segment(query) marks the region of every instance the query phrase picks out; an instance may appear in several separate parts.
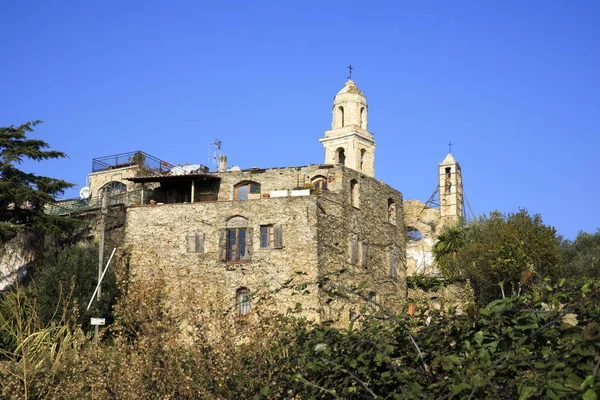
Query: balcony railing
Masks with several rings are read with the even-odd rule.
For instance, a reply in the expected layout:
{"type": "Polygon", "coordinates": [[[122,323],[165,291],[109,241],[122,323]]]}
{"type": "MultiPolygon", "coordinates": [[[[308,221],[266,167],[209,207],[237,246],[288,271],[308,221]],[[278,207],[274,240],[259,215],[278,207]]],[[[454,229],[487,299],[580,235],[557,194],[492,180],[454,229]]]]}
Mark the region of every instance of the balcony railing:
{"type": "Polygon", "coordinates": [[[151,155],[141,151],[136,151],[134,152],[124,153],[96,158],[92,159],[92,172],[96,172],[132,166],[137,166],[146,171],[151,175],[162,175],[171,171],[174,166],[167,162],[159,159],[151,155]]]}
{"type": "MultiPolygon", "coordinates": [[[[72,199],[61,201],[51,204],[46,205],[45,211],[47,214],[58,215],[73,215],[100,208],[101,206],[101,200],[99,196],[86,199],[72,199]]],[[[147,204],[153,198],[153,191],[146,189],[144,190],[136,190],[110,195],[109,193],[107,201],[109,206],[123,205],[130,206],[133,204],[147,204]]]]}

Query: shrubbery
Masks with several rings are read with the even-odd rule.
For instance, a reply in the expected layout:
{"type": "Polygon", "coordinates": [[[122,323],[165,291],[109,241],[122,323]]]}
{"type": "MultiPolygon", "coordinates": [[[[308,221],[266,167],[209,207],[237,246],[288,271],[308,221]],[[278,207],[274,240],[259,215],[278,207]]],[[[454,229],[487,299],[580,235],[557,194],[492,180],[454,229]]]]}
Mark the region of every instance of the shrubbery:
{"type": "MultiPolygon", "coordinates": [[[[292,316],[263,315],[242,325],[228,324],[225,319],[208,321],[198,318],[186,333],[181,330],[181,316],[164,310],[164,285],[159,281],[150,282],[129,295],[131,301],[120,304],[113,340],[95,345],[91,342],[81,346],[77,335],[55,335],[65,353],[58,362],[41,362],[31,367],[28,391],[30,397],[73,398],[258,398],[328,398],[360,399],[365,398],[429,399],[488,398],[508,399],[523,398],[596,398],[598,369],[600,365],[600,281],[573,286],[564,281],[521,296],[494,301],[472,316],[447,313],[421,305],[416,316],[392,315],[386,312],[365,313],[346,329],[335,328],[330,324],[314,324],[292,316]],[[208,325],[214,326],[226,334],[212,339],[207,338],[208,325]]],[[[25,383],[20,378],[23,367],[21,360],[7,363],[0,373],[4,397],[23,397],[25,383]]],[[[52,340],[37,349],[51,359],[52,340]]]]}

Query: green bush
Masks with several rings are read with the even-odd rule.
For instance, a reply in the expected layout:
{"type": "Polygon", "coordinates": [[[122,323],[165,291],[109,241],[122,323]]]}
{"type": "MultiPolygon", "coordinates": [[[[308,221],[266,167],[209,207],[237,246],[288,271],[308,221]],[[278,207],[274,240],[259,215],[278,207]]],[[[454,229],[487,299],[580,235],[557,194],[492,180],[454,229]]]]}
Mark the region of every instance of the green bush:
{"type": "MultiPolygon", "coordinates": [[[[90,330],[90,317],[105,317],[108,323],[113,322],[113,313],[112,308],[118,296],[119,292],[116,283],[114,260],[107,271],[102,284],[102,291],[99,301],[94,301],[88,312],[86,308],[96,287],[98,278],[98,250],[96,246],[80,244],[50,251],[46,254],[34,275],[34,282],[38,297],[38,306],[40,321],[45,325],[58,318],[62,317],[62,313],[66,306],[68,319],[81,325],[85,331],[90,330]]],[[[105,257],[105,264],[108,259],[108,253],[105,257]]]]}

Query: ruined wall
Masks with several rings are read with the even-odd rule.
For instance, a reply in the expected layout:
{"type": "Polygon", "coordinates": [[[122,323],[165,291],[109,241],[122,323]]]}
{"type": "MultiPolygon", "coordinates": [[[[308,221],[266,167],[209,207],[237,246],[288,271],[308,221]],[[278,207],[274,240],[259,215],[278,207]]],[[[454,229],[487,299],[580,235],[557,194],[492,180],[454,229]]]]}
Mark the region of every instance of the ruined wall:
{"type": "Polygon", "coordinates": [[[317,272],[316,231],[316,196],[288,198],[263,198],[255,200],[172,204],[128,208],[127,214],[125,242],[130,249],[131,279],[133,284],[157,277],[164,278],[171,296],[170,300],[173,310],[183,313],[190,310],[207,311],[231,318],[236,318],[235,301],[236,288],[245,287],[251,291],[253,311],[260,297],[268,293],[272,295],[269,307],[283,313],[289,308],[294,309],[296,302],[301,302],[306,316],[313,319],[319,319],[317,295],[292,296],[290,289],[277,292],[288,279],[298,277],[297,272],[304,274],[300,279],[315,280],[317,272]],[[225,228],[227,219],[233,216],[245,216],[248,220],[248,227],[253,229],[252,259],[247,262],[221,262],[219,250],[221,230],[225,228]],[[260,224],[280,223],[282,227],[282,249],[260,249],[260,224]],[[199,253],[187,252],[187,234],[201,232],[204,236],[204,250],[199,253]]]}
{"type": "MultiPolygon", "coordinates": [[[[357,288],[363,281],[367,283],[366,287],[359,292],[392,310],[402,306],[406,296],[406,274],[404,254],[402,197],[401,193],[381,182],[350,169],[336,165],[334,177],[336,184],[340,186],[340,190],[324,192],[318,199],[318,237],[319,269],[320,275],[328,275],[333,289],[337,286],[344,289],[357,288]],[[352,206],[351,191],[352,180],[358,184],[358,207],[352,206]],[[390,223],[388,199],[392,199],[395,205],[395,214],[391,218],[392,223],[395,217],[396,224],[390,223]],[[397,265],[397,277],[393,277],[390,271],[391,256],[397,265]],[[354,257],[352,253],[355,244],[357,248],[354,257]]],[[[346,293],[342,289],[340,294],[345,297],[330,297],[323,294],[320,299],[324,319],[332,319],[344,324],[365,305],[364,298],[346,293]]]]}
{"type": "Polygon", "coordinates": [[[408,275],[419,274],[424,274],[431,275],[437,272],[434,263],[432,252],[433,245],[442,228],[440,220],[440,215],[439,210],[429,207],[425,204],[417,200],[406,200],[403,205],[405,218],[404,223],[407,230],[406,257],[407,261],[408,275]]]}

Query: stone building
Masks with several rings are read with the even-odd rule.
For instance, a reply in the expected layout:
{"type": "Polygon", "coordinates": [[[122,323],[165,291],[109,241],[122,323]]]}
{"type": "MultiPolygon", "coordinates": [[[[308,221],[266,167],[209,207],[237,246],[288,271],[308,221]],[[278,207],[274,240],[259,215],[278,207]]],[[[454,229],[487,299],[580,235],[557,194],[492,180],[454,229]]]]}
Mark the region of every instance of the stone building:
{"type": "Polygon", "coordinates": [[[426,203],[416,200],[407,200],[403,204],[407,234],[406,252],[407,274],[411,275],[418,273],[432,275],[436,275],[437,272],[433,258],[432,251],[433,246],[444,227],[464,222],[462,173],[459,163],[449,153],[444,160],[438,165],[438,185],[433,197],[439,196],[439,208],[434,208],[430,202],[426,203]]]}
{"type": "Polygon", "coordinates": [[[89,177],[91,194],[96,195],[102,187],[109,191],[111,200],[127,204],[124,242],[131,264],[131,282],[139,281],[151,276],[163,276],[169,289],[171,307],[214,308],[216,304],[237,318],[250,315],[260,294],[270,293],[271,307],[281,312],[301,306],[304,315],[316,321],[333,320],[347,322],[369,298],[394,310],[402,307],[407,295],[406,278],[408,272],[433,270],[430,253],[433,243],[443,225],[459,221],[462,214],[462,183],[459,166],[450,154],[439,166],[441,202],[445,205],[438,210],[416,201],[405,202],[399,191],[374,178],[374,135],[368,131],[366,98],[353,81],[349,79],[334,99],[331,129],[320,139],[325,151],[325,164],[265,169],[226,169],[224,158],[218,172],[210,172],[202,165],[177,167],[141,152],[121,155],[121,163],[110,157],[95,160],[102,162],[89,177]],[[286,288],[290,281],[313,285],[300,296],[296,296],[293,288],[286,288]],[[330,296],[332,290],[343,292],[344,296],[330,296]],[[357,289],[361,293],[348,295],[350,289],[357,289]]]}

